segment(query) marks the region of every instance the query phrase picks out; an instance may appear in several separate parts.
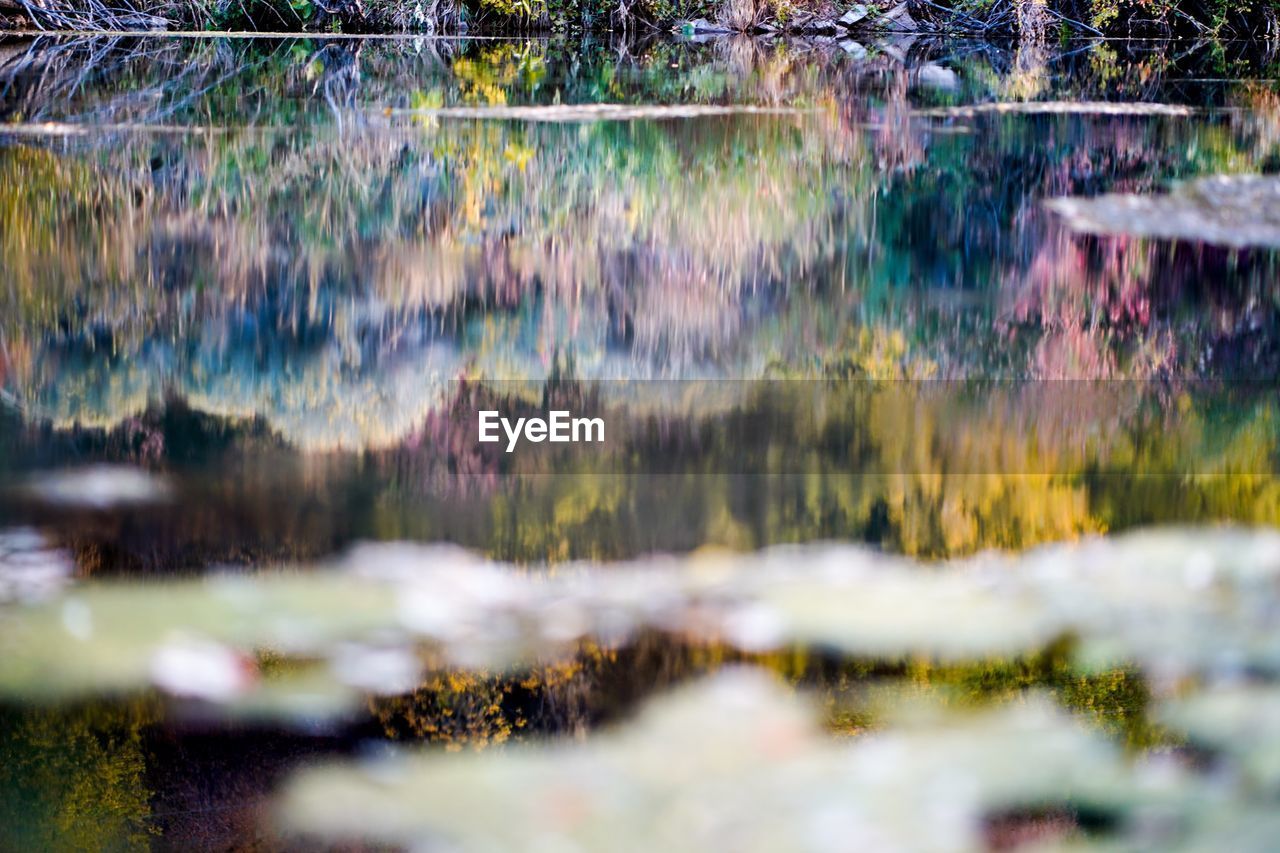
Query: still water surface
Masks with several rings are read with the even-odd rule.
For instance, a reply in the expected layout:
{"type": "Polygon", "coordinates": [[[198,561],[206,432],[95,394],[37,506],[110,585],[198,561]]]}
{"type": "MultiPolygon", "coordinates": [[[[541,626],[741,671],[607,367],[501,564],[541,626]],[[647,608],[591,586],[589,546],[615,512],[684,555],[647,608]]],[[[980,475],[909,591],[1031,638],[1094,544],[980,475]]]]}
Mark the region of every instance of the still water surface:
{"type": "MultiPolygon", "coordinates": [[[[1280,159],[1280,102],[1271,57],[1237,45],[1118,42],[1007,45],[904,39],[875,44],[746,40],[618,42],[45,37],[0,42],[0,474],[0,528],[31,529],[80,586],[326,560],[363,540],[450,542],[519,566],[838,540],[931,559],[1057,542],[1157,523],[1280,523],[1275,380],[1280,363],[1280,212],[1261,215],[1244,242],[1222,238],[1221,195],[1185,190],[1201,177],[1272,174],[1280,159]],[[470,430],[478,407],[536,412],[552,404],[608,413],[611,441],[597,452],[506,454],[479,449],[470,430]],[[1180,207],[1081,222],[1045,201],[1173,193],[1180,207]],[[100,469],[102,501],[84,480],[49,488],[53,475],[110,463],[150,472],[125,501],[118,469],[100,469]]],[[[624,715],[655,689],[746,659],[830,695],[870,678],[951,685],[972,699],[1040,684],[1136,749],[1162,738],[1144,712],[1149,687],[1128,667],[1083,676],[1059,643],[1010,660],[962,666],[677,642],[657,631],[518,676],[448,670],[337,723],[282,735],[272,722],[235,726],[207,708],[180,712],[150,691],[34,705],[11,695],[0,744],[5,824],[19,843],[75,845],[104,831],[127,847],[276,843],[267,795],[301,758],[388,740],[473,745],[583,730],[624,715]]],[[[863,717],[834,714],[834,725],[857,731],[863,717]]]]}
{"type": "MultiPolygon", "coordinates": [[[[1109,193],[1156,195],[1195,177],[1268,172],[1276,156],[1278,106],[1266,59],[1234,46],[1103,42],[1051,47],[908,41],[870,45],[726,41],[602,45],[551,41],[44,39],[6,44],[0,156],[3,334],[0,464],[15,476],[52,467],[121,460],[174,474],[189,506],[140,530],[108,532],[101,569],[127,571],[328,552],[353,538],[446,538],[513,560],[628,556],[713,542],[740,548],[819,537],[866,539],[930,557],[1160,521],[1272,518],[1270,476],[1226,498],[1187,476],[1234,470],[1269,476],[1275,443],[1269,394],[1215,407],[1183,382],[1268,381],[1276,375],[1276,243],[1230,248],[1203,242],[1074,233],[1044,201],[1109,193]],[[714,380],[838,380],[861,400],[835,400],[807,443],[816,457],[771,472],[812,475],[746,490],[723,478],[743,472],[731,442],[696,447],[698,478],[499,478],[506,475],[570,473],[547,463],[479,458],[461,437],[475,407],[511,396],[495,379],[633,380],[617,418],[670,417],[683,435],[733,409],[765,409],[779,387],[716,392],[714,380]],[[902,389],[877,399],[876,380],[1024,380],[995,425],[981,401],[958,414],[950,401],[904,413],[902,389]],[[946,473],[1060,474],[1056,481],[894,487],[886,478],[946,473]],[[1069,420],[1077,409],[1101,440],[1035,441],[1032,419],[1069,420]],[[1059,520],[1036,534],[988,505],[1010,502],[1048,501],[1059,520]],[[1096,470],[1165,477],[1173,489],[1095,480],[1096,470]],[[966,507],[959,533],[936,518],[950,498],[966,507]],[[1132,388],[1151,404],[1141,418],[1117,402],[1132,388]],[[705,380],[682,394],[635,380],[705,380]],[[856,440],[859,453],[834,465],[825,450],[856,440]],[[1040,380],[1089,380],[1061,396],[1040,380]],[[597,104],[635,106],[638,114],[582,112],[597,104]],[[1076,401],[1115,381],[1109,403],[1076,401]],[[1023,112],[983,112],[995,103],[1023,104],[1023,112]]],[[[636,439],[619,473],[646,473],[662,453],[636,439]]],[[[29,521],[29,509],[9,501],[4,512],[29,521]]]]}

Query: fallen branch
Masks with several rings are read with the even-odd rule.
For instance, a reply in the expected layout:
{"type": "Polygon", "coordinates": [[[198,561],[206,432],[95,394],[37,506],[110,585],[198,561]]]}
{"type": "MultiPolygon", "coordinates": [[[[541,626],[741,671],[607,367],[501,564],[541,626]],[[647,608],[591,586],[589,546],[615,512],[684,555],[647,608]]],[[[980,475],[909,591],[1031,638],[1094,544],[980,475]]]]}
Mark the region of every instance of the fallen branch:
{"type": "Polygon", "coordinates": [[[565,105],[533,106],[450,107],[415,109],[389,109],[381,111],[385,114],[446,119],[511,120],[531,122],[575,122],[653,120],[729,115],[806,115],[817,111],[790,107],[696,105],[569,104],[565,105]]]}
{"type": "Polygon", "coordinates": [[[66,0],[48,0],[42,3],[35,0],[4,0],[23,13],[37,29],[44,31],[52,29],[73,30],[142,30],[147,31],[167,29],[172,23],[169,19],[139,11],[126,0],[122,0],[124,7],[110,6],[100,0],[82,0],[83,7],[74,6],[66,0]]]}
{"type": "Polygon", "coordinates": [[[1046,3],[1042,8],[1047,12],[1063,22],[1099,36],[1105,35],[1101,30],[1079,21],[1066,16],[1054,9],[1046,3]]]}
{"type": "Polygon", "coordinates": [[[1127,103],[1107,102],[1067,102],[1053,101],[1035,102],[986,103],[964,106],[916,110],[911,113],[917,117],[936,118],[963,118],[986,114],[1012,114],[1033,115],[1042,114],[1065,115],[1151,116],[1172,117],[1192,116],[1196,113],[1195,108],[1183,105],[1136,102],[1127,103]]]}

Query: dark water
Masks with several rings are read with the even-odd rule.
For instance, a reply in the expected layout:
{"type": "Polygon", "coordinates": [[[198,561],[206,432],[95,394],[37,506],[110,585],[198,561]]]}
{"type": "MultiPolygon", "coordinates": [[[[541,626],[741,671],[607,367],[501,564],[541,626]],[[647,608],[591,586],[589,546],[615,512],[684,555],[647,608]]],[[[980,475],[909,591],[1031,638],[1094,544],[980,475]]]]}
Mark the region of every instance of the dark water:
{"type": "MultiPolygon", "coordinates": [[[[33,528],[67,559],[77,584],[163,578],[320,560],[365,539],[457,543],[502,561],[536,565],[839,539],[932,559],[1057,542],[1155,524],[1280,523],[1275,380],[1280,363],[1280,238],[1245,246],[1072,231],[1044,201],[1109,193],[1155,195],[1197,177],[1276,172],[1280,109],[1271,56],[1239,45],[1146,42],[1007,45],[906,39],[886,42],[639,42],[41,38],[0,44],[0,526],[33,528]],[[610,437],[601,448],[504,453],[473,440],[477,408],[539,413],[559,405],[606,416],[610,437]],[[50,475],[107,463],[148,471],[164,498],[130,503],[108,491],[100,503],[39,492],[50,475]],[[1053,105],[990,112],[990,103],[1053,105]]],[[[622,717],[654,690],[744,659],[829,694],[869,678],[949,684],[971,699],[1040,684],[1136,748],[1161,738],[1144,717],[1148,686],[1128,669],[1079,676],[1061,647],[969,668],[785,653],[754,655],[651,635],[528,674],[432,676],[415,693],[375,700],[344,726],[284,735],[270,723],[229,726],[216,714],[179,712],[151,692],[31,706],[11,696],[0,745],[7,844],[75,848],[108,837],[125,848],[276,844],[266,797],[299,760],[389,739],[467,746],[579,731],[622,717]]]]}

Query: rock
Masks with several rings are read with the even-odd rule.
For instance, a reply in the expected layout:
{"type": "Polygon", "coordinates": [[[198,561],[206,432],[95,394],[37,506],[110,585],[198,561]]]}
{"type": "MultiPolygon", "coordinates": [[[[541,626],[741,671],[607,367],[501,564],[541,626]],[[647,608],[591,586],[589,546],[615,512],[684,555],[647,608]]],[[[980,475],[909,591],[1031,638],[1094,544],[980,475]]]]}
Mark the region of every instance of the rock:
{"type": "MultiPolygon", "coordinates": [[[[632,850],[972,850],[988,848],[986,815],[1007,813],[1031,803],[1100,803],[1126,834],[1157,802],[1174,814],[1199,815],[1200,789],[1185,790],[1172,767],[1161,776],[1129,762],[1098,728],[1090,728],[1036,692],[992,709],[929,712],[930,705],[907,706],[866,737],[838,739],[823,732],[819,707],[806,697],[796,697],[760,671],[730,669],[654,699],[616,729],[578,740],[520,742],[493,749],[459,752],[406,748],[380,759],[309,762],[285,780],[276,811],[285,831],[320,844],[363,842],[371,846],[422,849],[422,839],[455,839],[459,850],[595,850],[621,837],[632,850]]],[[[1270,747],[1274,721],[1269,718],[1250,728],[1270,747]]],[[[1250,839],[1274,838],[1273,825],[1249,823],[1250,839]]],[[[1127,834],[1115,843],[1133,849],[1152,846],[1127,834]]],[[[1248,845],[1208,842],[1198,849],[1239,849],[1248,845]]],[[[1214,734],[1225,728],[1215,712],[1207,729],[1214,734]]],[[[1225,716],[1251,723],[1261,714],[1225,716]]],[[[1233,731],[1230,743],[1250,742],[1233,731]]]]}
{"type": "Polygon", "coordinates": [[[856,41],[850,40],[845,40],[840,42],[840,47],[843,52],[857,59],[863,59],[867,57],[867,51],[865,47],[856,41]]]}
{"type": "Polygon", "coordinates": [[[70,555],[63,551],[52,548],[38,532],[27,527],[0,531],[0,604],[7,602],[33,602],[50,598],[70,582],[76,567],[70,555]]]}
{"type": "Polygon", "coordinates": [[[906,2],[899,4],[879,18],[876,23],[883,28],[904,32],[915,32],[921,29],[919,24],[910,16],[906,2]]]}
{"type": "Polygon", "coordinates": [[[42,474],[28,482],[27,491],[31,496],[45,504],[62,508],[101,510],[161,503],[172,497],[168,482],[137,467],[101,465],[86,468],[70,469],[42,474]]]}
{"type": "Polygon", "coordinates": [[[906,65],[907,54],[915,38],[914,36],[898,37],[879,40],[874,44],[878,52],[900,64],[906,65]]]}
{"type": "Polygon", "coordinates": [[[398,646],[379,646],[367,644],[349,643],[337,647],[331,661],[332,674],[343,684],[373,694],[388,696],[412,692],[422,681],[422,665],[411,648],[398,646]]]}
{"type": "Polygon", "coordinates": [[[851,28],[866,18],[869,13],[867,7],[861,4],[855,4],[838,19],[836,23],[847,29],[851,28]]]}
{"type": "Polygon", "coordinates": [[[729,28],[709,21],[704,18],[681,22],[678,28],[682,34],[689,35],[726,34],[733,32],[729,28]]]}
{"type": "Polygon", "coordinates": [[[174,696],[202,699],[210,701],[225,701],[249,689],[257,678],[256,666],[252,658],[243,652],[213,641],[184,638],[177,638],[157,649],[150,663],[151,682],[157,687],[174,696]]]}
{"type": "Polygon", "coordinates": [[[836,34],[839,30],[835,22],[830,19],[812,18],[798,25],[795,29],[796,32],[807,34],[836,34]]]}
{"type": "Polygon", "coordinates": [[[1046,201],[1045,205],[1059,215],[1072,230],[1103,236],[1123,236],[1207,244],[1239,249],[1280,247],[1280,178],[1273,176],[1236,175],[1200,178],[1178,186],[1168,193],[1155,195],[1110,194],[1084,198],[1062,198],[1046,201]]]}
{"type": "Polygon", "coordinates": [[[917,69],[916,78],[919,85],[936,90],[951,92],[957,90],[959,86],[959,79],[954,71],[934,64],[929,64],[917,69]]]}

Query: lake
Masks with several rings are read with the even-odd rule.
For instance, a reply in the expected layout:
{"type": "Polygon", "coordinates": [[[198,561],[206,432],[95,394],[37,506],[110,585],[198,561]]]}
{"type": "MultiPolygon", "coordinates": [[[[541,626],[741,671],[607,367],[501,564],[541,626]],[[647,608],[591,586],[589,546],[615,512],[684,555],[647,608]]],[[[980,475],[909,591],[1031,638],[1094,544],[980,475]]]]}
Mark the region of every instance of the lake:
{"type": "Polygon", "coordinates": [[[1280,770],[1280,632],[1280,398],[1280,97],[1273,56],[1256,44],[1147,41],[982,42],[903,36],[868,42],[759,38],[543,39],[44,35],[0,40],[0,848],[275,849],[315,845],[597,848],[631,837],[635,849],[1006,849],[1030,842],[1266,849],[1280,770]],[[478,411],[532,418],[559,409],[602,420],[600,443],[506,445],[477,442],[478,411]]]}

